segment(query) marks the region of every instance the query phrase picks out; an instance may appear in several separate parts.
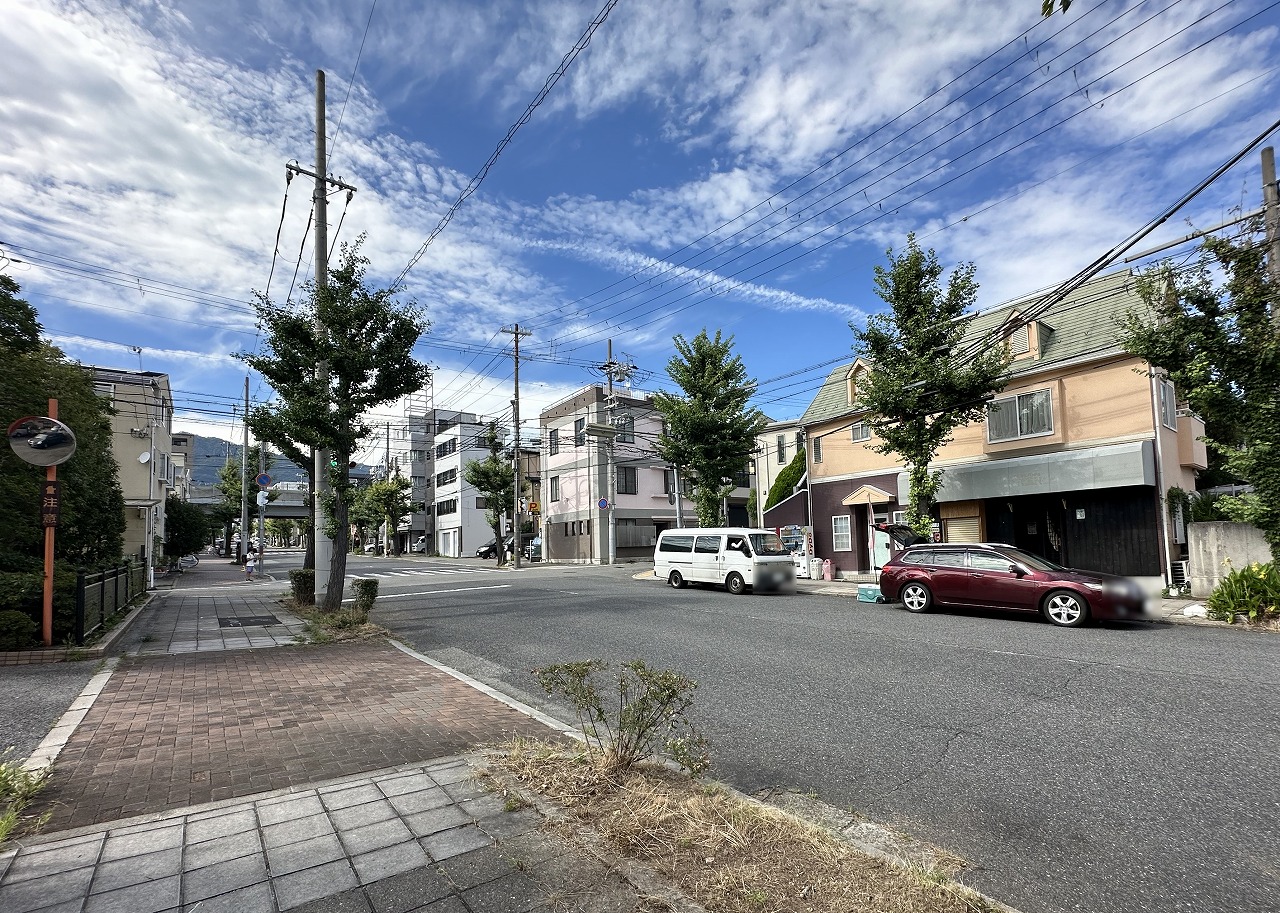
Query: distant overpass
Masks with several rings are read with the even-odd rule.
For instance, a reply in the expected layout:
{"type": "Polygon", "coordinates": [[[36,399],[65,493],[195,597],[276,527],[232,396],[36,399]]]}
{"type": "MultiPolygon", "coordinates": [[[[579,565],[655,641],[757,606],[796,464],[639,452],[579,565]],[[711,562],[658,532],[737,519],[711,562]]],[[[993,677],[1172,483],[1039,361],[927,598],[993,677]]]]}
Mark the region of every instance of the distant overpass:
{"type": "MultiPolygon", "coordinates": [[[[301,520],[310,517],[308,505],[308,489],[306,483],[279,483],[268,489],[272,498],[266,506],[265,515],[267,519],[288,519],[301,520]]],[[[221,492],[213,485],[191,485],[190,503],[200,505],[211,505],[221,503],[222,499],[221,492]]],[[[250,517],[257,517],[257,505],[251,500],[250,505],[250,517]]],[[[256,487],[250,486],[251,495],[256,493],[256,487]]]]}

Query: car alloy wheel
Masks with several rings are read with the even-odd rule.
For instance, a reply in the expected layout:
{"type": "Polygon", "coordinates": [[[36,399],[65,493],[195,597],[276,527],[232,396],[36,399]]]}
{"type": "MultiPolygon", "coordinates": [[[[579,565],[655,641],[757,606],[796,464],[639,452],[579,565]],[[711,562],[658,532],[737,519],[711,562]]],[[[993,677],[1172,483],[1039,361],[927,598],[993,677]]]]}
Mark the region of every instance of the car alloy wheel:
{"type": "Polygon", "coordinates": [[[1088,617],[1088,606],[1084,599],[1076,593],[1065,590],[1059,590],[1049,594],[1044,603],[1043,611],[1048,620],[1057,626],[1074,627],[1084,624],[1088,617]]]}
{"type": "Polygon", "coordinates": [[[746,587],[743,579],[738,573],[730,573],[725,580],[725,586],[727,591],[732,595],[738,596],[744,593],[746,587]]]}
{"type": "Polygon", "coordinates": [[[927,587],[919,583],[912,582],[907,584],[901,589],[900,598],[905,608],[911,613],[921,613],[926,611],[930,608],[932,601],[931,593],[927,587]]]}
{"type": "Polygon", "coordinates": [[[685,582],[679,571],[672,570],[669,575],[667,581],[670,586],[677,589],[685,587],[685,582]]]}

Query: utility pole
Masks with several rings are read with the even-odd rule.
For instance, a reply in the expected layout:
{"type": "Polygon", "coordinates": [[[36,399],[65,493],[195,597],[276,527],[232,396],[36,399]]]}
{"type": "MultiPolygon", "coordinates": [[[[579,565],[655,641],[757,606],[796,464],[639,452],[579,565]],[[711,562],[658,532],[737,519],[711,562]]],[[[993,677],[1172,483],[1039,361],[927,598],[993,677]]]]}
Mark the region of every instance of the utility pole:
{"type": "MultiPolygon", "coordinates": [[[[286,164],[286,171],[314,177],[313,202],[315,215],[314,246],[316,295],[320,295],[327,285],[328,269],[327,210],[327,186],[332,185],[354,194],[356,187],[327,176],[326,128],[325,121],[325,75],[323,70],[316,70],[316,162],[315,171],[309,171],[294,163],[286,164]]],[[[333,572],[333,540],[324,534],[325,520],[323,502],[330,490],[328,477],[329,453],[324,447],[316,446],[314,454],[314,489],[313,534],[315,561],[315,593],[317,604],[323,604],[333,572]]],[[[324,398],[324,406],[328,408],[329,364],[322,360],[316,366],[316,383],[324,398]]],[[[315,330],[318,338],[326,334],[317,310],[315,330]]],[[[342,582],[340,577],[336,583],[340,589],[342,582]]]]}
{"type": "Polygon", "coordinates": [[[1277,185],[1274,148],[1269,146],[1261,151],[1265,234],[1267,246],[1267,271],[1272,287],[1273,298],[1271,304],[1273,322],[1280,332],[1280,300],[1276,300],[1280,293],[1280,189],[1277,185]]]}
{"type": "MultiPolygon", "coordinates": [[[[607,360],[601,367],[608,380],[607,398],[608,424],[616,430],[621,420],[616,413],[617,403],[614,387],[615,378],[620,381],[629,379],[636,369],[634,364],[615,361],[613,356],[612,339],[607,341],[607,360]]],[[[612,565],[616,563],[616,519],[615,512],[616,490],[616,462],[614,444],[616,435],[610,435],[606,442],[608,461],[607,471],[608,523],[608,564],[612,565]]]]}
{"type": "Polygon", "coordinates": [[[237,558],[243,558],[247,553],[248,546],[251,533],[248,516],[248,492],[247,455],[249,447],[249,431],[248,424],[249,402],[249,379],[246,374],[244,385],[244,422],[241,467],[242,496],[241,501],[240,528],[240,539],[237,554],[237,558]]]}
{"type": "MultiPolygon", "coordinates": [[[[262,488],[259,493],[257,509],[258,517],[258,557],[257,574],[265,574],[265,521],[266,489],[262,488]]],[[[259,476],[266,474],[265,444],[259,441],[259,476]]]]}
{"type": "Polygon", "coordinates": [[[521,338],[533,335],[529,330],[521,331],[517,322],[511,329],[503,328],[501,332],[513,335],[514,373],[513,423],[514,427],[513,448],[513,551],[513,561],[518,570],[521,566],[522,555],[521,534],[521,513],[520,504],[521,482],[520,447],[521,425],[519,403],[519,343],[521,338]]]}
{"type": "MultiPolygon", "coordinates": [[[[390,421],[385,423],[385,449],[384,472],[384,482],[390,482],[391,474],[390,429],[390,421]]],[[[391,517],[387,516],[384,520],[384,532],[383,553],[384,557],[388,557],[392,554],[390,544],[393,534],[391,517]]]]}

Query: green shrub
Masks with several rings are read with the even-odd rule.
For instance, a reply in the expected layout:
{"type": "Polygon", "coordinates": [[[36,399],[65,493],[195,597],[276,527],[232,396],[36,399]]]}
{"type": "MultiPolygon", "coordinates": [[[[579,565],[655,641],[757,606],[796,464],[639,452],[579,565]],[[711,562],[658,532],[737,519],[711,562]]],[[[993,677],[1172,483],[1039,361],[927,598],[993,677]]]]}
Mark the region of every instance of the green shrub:
{"type": "Polygon", "coordinates": [[[368,615],[374,606],[378,591],[378,581],[374,579],[363,579],[353,582],[354,597],[353,613],[362,617],[360,623],[367,621],[368,615]]]}
{"type": "Polygon", "coordinates": [[[293,599],[299,606],[311,606],[315,604],[315,571],[311,569],[294,569],[289,571],[289,577],[293,599]]]}
{"type": "Polygon", "coordinates": [[[49,819],[50,811],[35,819],[24,819],[22,813],[47,782],[52,770],[49,766],[35,773],[25,770],[21,762],[11,757],[13,749],[9,748],[0,754],[0,845],[19,833],[34,833],[49,819]]]}
{"type": "Polygon", "coordinates": [[[538,682],[548,695],[559,694],[569,700],[576,712],[590,753],[598,748],[609,767],[625,768],[662,751],[695,776],[710,767],[709,745],[686,716],[698,683],[675,671],[650,669],[639,659],[622,665],[617,677],[616,700],[610,695],[608,711],[595,675],[608,667],[598,659],[580,662],[557,664],[532,671],[538,682]]]}
{"type": "Polygon", "coordinates": [[[11,610],[0,611],[0,650],[22,650],[30,647],[34,644],[39,626],[36,622],[23,612],[11,610]]]}
{"type": "Polygon", "coordinates": [[[1255,562],[1244,568],[1232,569],[1214,590],[1206,602],[1208,617],[1233,623],[1239,614],[1246,615],[1250,623],[1257,623],[1272,618],[1280,617],[1280,572],[1274,562],[1263,564],[1255,562]]]}
{"type": "Polygon", "coordinates": [[[804,448],[798,448],[792,459],[784,469],[780,471],[771,487],[765,502],[765,510],[769,510],[783,500],[792,495],[793,490],[803,477],[807,469],[806,452],[804,448]]]}

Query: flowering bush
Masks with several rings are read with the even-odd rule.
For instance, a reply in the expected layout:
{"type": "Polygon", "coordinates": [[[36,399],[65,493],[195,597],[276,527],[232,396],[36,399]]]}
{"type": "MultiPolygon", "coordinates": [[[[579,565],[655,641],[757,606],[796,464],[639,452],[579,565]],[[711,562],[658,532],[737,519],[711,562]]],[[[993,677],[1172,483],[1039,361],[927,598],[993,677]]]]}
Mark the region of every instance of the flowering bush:
{"type": "MultiPolygon", "coordinates": [[[[1250,623],[1257,623],[1280,616],[1280,572],[1274,562],[1263,564],[1255,562],[1246,567],[1231,570],[1215,589],[1206,602],[1209,617],[1231,623],[1236,620],[1237,615],[1246,615],[1250,623]]],[[[1225,563],[1230,566],[1229,558],[1225,563]]]]}

